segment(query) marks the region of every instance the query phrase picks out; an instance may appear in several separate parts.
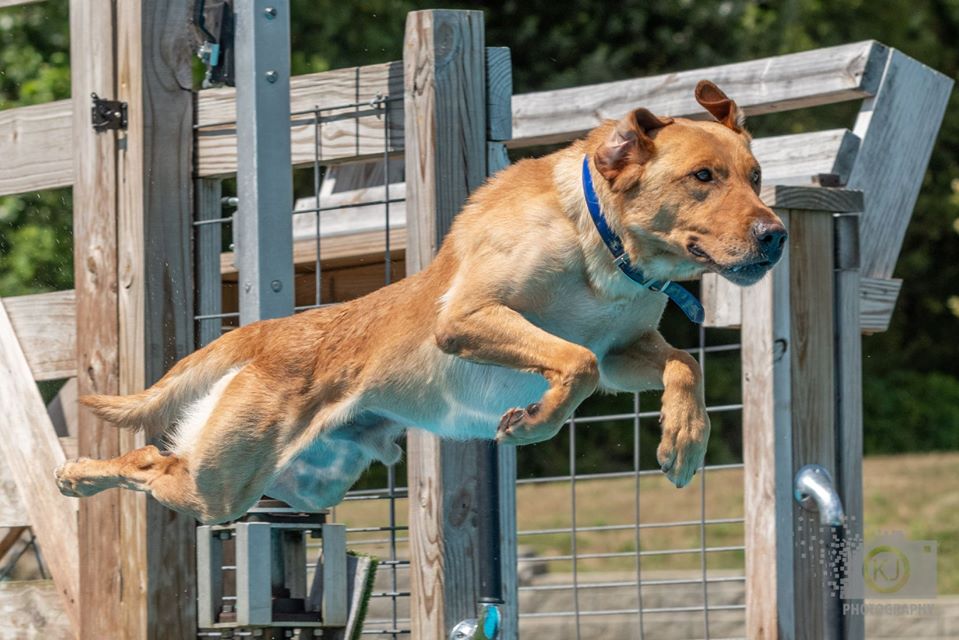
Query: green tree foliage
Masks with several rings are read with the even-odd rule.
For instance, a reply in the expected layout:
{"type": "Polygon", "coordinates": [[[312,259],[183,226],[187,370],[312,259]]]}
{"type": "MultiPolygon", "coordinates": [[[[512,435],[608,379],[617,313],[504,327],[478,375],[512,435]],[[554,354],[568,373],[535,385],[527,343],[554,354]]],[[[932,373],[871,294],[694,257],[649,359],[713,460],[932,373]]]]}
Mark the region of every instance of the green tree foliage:
{"type": "MultiPolygon", "coordinates": [[[[485,10],[487,44],[511,47],[515,90],[521,92],[588,84],[737,61],[872,38],[899,49],[950,76],[959,74],[959,0],[891,0],[878,5],[860,0],[789,0],[777,3],[741,0],[703,1],[509,0],[497,3],[450,0],[443,7],[485,10]]],[[[890,331],[864,339],[867,450],[884,451],[958,447],[956,406],[959,399],[959,347],[955,338],[959,324],[959,125],[958,98],[954,95],[937,143],[895,275],[906,281],[890,331]]],[[[400,59],[406,12],[439,5],[405,0],[292,0],[293,72],[300,73],[400,59]]],[[[70,287],[72,278],[69,191],[0,199],[0,295],[70,287]]],[[[0,11],[0,109],[64,98],[69,96],[67,1],[49,0],[44,3],[0,11]]],[[[851,103],[752,119],[749,126],[758,134],[796,132],[852,124],[857,105],[851,103]]],[[[616,453],[625,434],[607,438],[600,424],[581,431],[598,445],[583,448],[583,466],[598,464],[610,455],[622,465],[630,464],[630,452],[616,453]]],[[[718,443],[709,453],[717,461],[738,456],[737,416],[723,416],[713,424],[718,443]]],[[[735,402],[739,381],[736,367],[716,367],[706,362],[717,387],[718,402],[735,402]]],[[[695,336],[678,317],[670,325],[671,339],[688,344],[695,336]]],[[[655,420],[650,420],[649,433],[643,436],[644,459],[650,464],[655,438],[655,420]]],[[[609,398],[599,397],[584,412],[605,412],[609,398]]],[[[563,460],[565,443],[557,441],[555,455],[563,460]]]]}

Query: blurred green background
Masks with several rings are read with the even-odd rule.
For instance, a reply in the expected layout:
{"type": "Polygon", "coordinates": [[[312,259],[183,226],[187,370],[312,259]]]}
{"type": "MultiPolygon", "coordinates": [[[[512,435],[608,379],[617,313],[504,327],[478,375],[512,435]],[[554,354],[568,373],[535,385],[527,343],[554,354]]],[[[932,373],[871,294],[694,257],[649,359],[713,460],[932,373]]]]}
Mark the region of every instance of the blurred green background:
{"type": "MultiPolygon", "coordinates": [[[[293,72],[298,74],[401,58],[405,14],[411,10],[436,6],[485,10],[487,44],[511,47],[516,93],[594,83],[719,64],[873,38],[886,43],[954,78],[959,68],[959,0],[893,0],[879,4],[855,0],[742,1],[702,2],[682,1],[530,0],[495,3],[449,1],[439,5],[398,0],[292,0],[293,72]]],[[[905,281],[890,331],[864,339],[866,453],[959,449],[959,242],[959,110],[949,108],[895,275],[905,281]]],[[[0,297],[73,287],[70,189],[0,198],[0,297]]],[[[70,96],[68,10],[66,0],[50,0],[38,4],[0,10],[0,109],[66,98],[70,96]]],[[[847,104],[755,119],[749,125],[755,134],[784,133],[852,125],[858,104],[847,104]]],[[[599,426],[582,429],[580,436],[597,447],[582,447],[584,467],[607,465],[621,448],[624,466],[631,460],[631,445],[599,426]]],[[[726,362],[713,360],[707,375],[719,389],[739,393],[738,357],[726,362]]],[[[738,429],[717,427],[710,462],[721,462],[738,457],[738,429]]],[[[605,413],[633,400],[601,398],[583,410],[605,413]]],[[[530,470],[558,457],[540,450],[524,467],[530,470]]],[[[689,331],[680,320],[673,332],[689,331]]],[[[671,336],[680,343],[696,336],[671,336]]]]}

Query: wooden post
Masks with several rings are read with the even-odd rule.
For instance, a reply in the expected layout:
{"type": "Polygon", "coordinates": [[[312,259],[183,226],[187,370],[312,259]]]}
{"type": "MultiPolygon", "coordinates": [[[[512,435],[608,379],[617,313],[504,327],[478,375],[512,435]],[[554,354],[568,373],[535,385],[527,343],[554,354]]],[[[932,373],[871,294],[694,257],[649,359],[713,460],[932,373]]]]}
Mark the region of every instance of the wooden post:
{"type": "MultiPolygon", "coordinates": [[[[405,114],[408,220],[407,271],[414,274],[431,262],[453,220],[470,192],[482,184],[487,172],[484,24],[481,11],[414,11],[407,17],[404,53],[405,114]]],[[[411,575],[411,623],[414,638],[447,638],[450,628],[462,619],[475,617],[478,597],[478,567],[477,502],[480,450],[488,444],[443,441],[422,431],[411,431],[408,436],[411,575]]]]}
{"type": "MultiPolygon", "coordinates": [[[[155,382],[172,364],[194,350],[193,314],[192,195],[193,102],[191,64],[193,48],[191,25],[193,3],[188,0],[138,0],[116,4],[119,98],[128,103],[129,125],[118,158],[118,254],[121,285],[118,303],[120,346],[119,392],[133,393],[155,382]]],[[[114,548],[115,555],[122,551],[122,627],[126,638],[187,638],[196,633],[195,521],[187,516],[175,513],[140,494],[125,492],[121,494],[120,528],[122,544],[114,548]]],[[[121,449],[128,450],[146,444],[142,433],[121,432],[121,449]]]]}
{"type": "MultiPolygon", "coordinates": [[[[114,6],[110,0],[70,0],[70,12],[74,166],[73,203],[77,337],[78,394],[115,394],[119,392],[118,368],[119,338],[117,303],[117,196],[116,165],[118,136],[115,131],[95,132],[91,125],[91,92],[108,99],[116,99],[114,6]]],[[[120,492],[109,491],[81,501],[78,514],[79,554],[79,638],[123,637],[118,621],[123,617],[121,591],[125,580],[120,550],[120,492]]],[[[119,432],[84,409],[78,415],[78,447],[80,456],[111,458],[120,454],[119,432]]]]}
{"type": "MultiPolygon", "coordinates": [[[[778,210],[791,235],[782,263],[756,285],[743,290],[742,341],[744,404],[743,412],[746,516],[747,634],[750,638],[829,638],[839,620],[830,617],[830,608],[838,604],[827,588],[827,568],[817,554],[824,540],[827,547],[832,532],[820,526],[817,514],[802,510],[792,496],[795,473],[805,464],[823,464],[836,478],[847,455],[856,456],[861,453],[837,450],[837,434],[843,433],[837,420],[853,410],[853,405],[838,404],[837,380],[845,380],[847,385],[858,385],[858,381],[837,375],[837,363],[847,363],[858,356],[838,341],[834,289],[834,211],[862,208],[848,192],[809,189],[805,204],[817,204],[817,209],[778,210]]],[[[858,338],[858,309],[847,309],[843,316],[853,324],[858,338]]],[[[846,288],[842,297],[859,296],[846,288]]],[[[799,190],[794,195],[805,198],[799,190]]]]}
{"type": "MultiPolygon", "coordinates": [[[[835,357],[836,383],[837,475],[836,480],[846,515],[844,530],[845,539],[850,541],[861,540],[863,535],[863,490],[862,467],[863,444],[862,395],[862,371],[860,287],[859,215],[845,214],[834,217],[835,251],[835,357]]],[[[843,618],[843,640],[862,640],[865,636],[863,615],[850,615],[843,618]]]]}

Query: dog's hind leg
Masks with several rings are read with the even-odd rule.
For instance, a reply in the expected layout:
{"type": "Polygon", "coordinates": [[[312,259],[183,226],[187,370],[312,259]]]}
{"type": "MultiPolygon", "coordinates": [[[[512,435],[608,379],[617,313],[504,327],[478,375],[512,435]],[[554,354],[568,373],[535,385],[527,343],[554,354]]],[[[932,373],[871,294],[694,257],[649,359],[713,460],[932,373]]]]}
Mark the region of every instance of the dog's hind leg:
{"type": "Polygon", "coordinates": [[[232,379],[206,415],[202,416],[203,423],[186,446],[177,446],[173,454],[165,455],[153,446],[145,447],[116,458],[102,461],[83,459],[67,463],[57,470],[57,483],[65,495],[87,496],[112,487],[126,488],[147,492],[166,506],[191,515],[205,523],[223,522],[240,516],[261,496],[275,473],[282,451],[296,437],[299,417],[297,411],[290,409],[290,398],[270,391],[272,384],[253,368],[246,367],[232,379]]]}
{"type": "Polygon", "coordinates": [[[65,463],[56,470],[55,477],[61,492],[65,495],[73,497],[87,497],[111,488],[122,488],[148,492],[164,504],[178,511],[189,513],[198,518],[202,518],[202,503],[197,495],[185,460],[177,455],[162,452],[152,444],[108,460],[96,460],[83,458],[65,463]]]}

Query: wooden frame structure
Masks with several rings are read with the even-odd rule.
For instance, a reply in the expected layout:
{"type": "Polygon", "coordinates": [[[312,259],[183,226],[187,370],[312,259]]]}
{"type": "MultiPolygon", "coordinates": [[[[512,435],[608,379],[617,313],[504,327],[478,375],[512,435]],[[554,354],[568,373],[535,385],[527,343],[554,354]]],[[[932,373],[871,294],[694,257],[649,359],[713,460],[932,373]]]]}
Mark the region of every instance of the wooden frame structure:
{"type": "MultiPolygon", "coordinates": [[[[319,159],[309,124],[292,122],[291,163],[332,165],[345,182],[356,163],[382,155],[385,134],[391,155],[420,158],[422,171],[406,177],[410,216],[390,231],[394,249],[413,271],[427,263],[466,193],[505,162],[504,144],[512,148],[567,141],[637,105],[673,115],[698,115],[691,88],[702,76],[715,80],[752,116],[848,100],[863,102],[854,130],[838,129],[756,140],[754,146],[771,184],[763,198],[789,219],[793,236],[788,263],[755,288],[741,291],[716,278],[704,277],[703,294],[710,326],[743,327],[746,406],[749,587],[747,621],[750,638],[804,637],[799,623],[824,619],[813,578],[792,556],[794,525],[807,517],[794,507],[785,484],[799,464],[815,460],[835,470],[848,513],[861,516],[859,334],[886,329],[901,285],[891,275],[953,82],[897,51],[871,41],[694,71],[511,97],[508,52],[485,49],[479,14],[433,11],[410,14],[404,64],[390,63],[294,77],[290,84],[292,112],[405,93],[407,101],[390,103],[389,131],[377,119],[327,124],[319,159]],[[465,145],[457,158],[441,156],[455,138],[465,145]],[[828,180],[853,192],[813,187],[828,180]],[[411,85],[414,72],[427,85],[411,85]],[[796,348],[777,351],[781,340],[796,348]]],[[[4,299],[0,305],[0,392],[11,401],[1,418],[0,526],[33,526],[53,574],[55,588],[30,586],[29,597],[62,609],[78,637],[189,637],[196,629],[193,523],[136,494],[112,492],[78,503],[57,494],[49,471],[66,457],[32,380],[76,378],[80,392],[136,392],[194,347],[193,284],[236,280],[232,254],[224,253],[218,263],[194,264],[191,224],[219,205],[219,178],[237,171],[235,127],[236,109],[232,88],[190,93],[190,0],[71,0],[71,47],[73,99],[0,112],[0,195],[71,186],[74,191],[76,290],[4,299]],[[129,103],[129,127],[124,131],[94,134],[88,119],[91,92],[129,103]]],[[[476,509],[454,501],[476,493],[470,445],[452,445],[411,437],[414,554],[424,562],[416,580],[414,628],[440,637],[475,604],[475,529],[470,518],[452,518],[448,508],[476,509]]],[[[383,257],[383,233],[367,231],[324,238],[324,277],[352,277],[351,297],[379,286],[364,270],[383,257]]],[[[106,456],[143,444],[141,435],[116,432],[81,411],[76,429],[80,454],[106,456]]],[[[377,195],[360,184],[337,195],[345,202],[361,202],[377,195]]],[[[294,264],[316,260],[315,243],[294,243],[294,264]]],[[[28,595],[0,588],[0,610],[7,610],[28,595]]],[[[501,488],[507,527],[513,499],[508,481],[501,488]]],[[[514,459],[503,451],[500,471],[509,479],[514,459]]],[[[516,612],[508,609],[506,637],[515,637],[516,612]]],[[[847,620],[847,637],[862,637],[861,625],[847,620]]],[[[201,327],[203,343],[216,334],[201,327]]],[[[213,235],[196,240],[217,246],[213,235]]]]}

